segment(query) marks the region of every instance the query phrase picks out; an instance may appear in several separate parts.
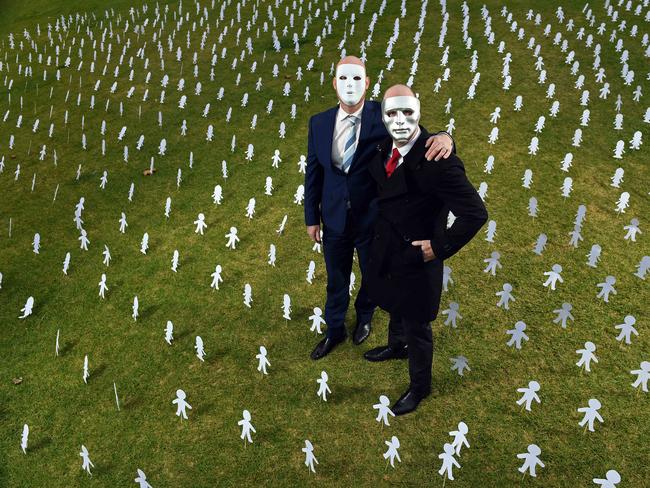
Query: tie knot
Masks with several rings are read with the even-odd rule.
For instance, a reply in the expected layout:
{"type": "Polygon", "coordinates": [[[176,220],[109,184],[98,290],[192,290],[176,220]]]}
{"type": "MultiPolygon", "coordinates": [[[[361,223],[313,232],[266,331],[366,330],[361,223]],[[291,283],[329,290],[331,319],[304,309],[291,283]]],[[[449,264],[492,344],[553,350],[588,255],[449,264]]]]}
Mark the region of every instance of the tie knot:
{"type": "Polygon", "coordinates": [[[357,121],[357,117],[354,115],[350,114],[349,116],[348,114],[348,119],[353,126],[355,125],[357,121]]]}
{"type": "Polygon", "coordinates": [[[391,158],[395,159],[400,157],[401,155],[397,147],[396,146],[393,150],[391,157],[391,158]]]}

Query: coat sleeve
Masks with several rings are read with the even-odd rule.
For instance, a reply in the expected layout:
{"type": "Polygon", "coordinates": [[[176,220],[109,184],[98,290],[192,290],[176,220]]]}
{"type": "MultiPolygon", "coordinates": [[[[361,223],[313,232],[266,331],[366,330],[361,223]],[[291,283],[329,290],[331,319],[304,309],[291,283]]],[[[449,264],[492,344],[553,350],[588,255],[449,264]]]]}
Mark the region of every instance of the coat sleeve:
{"type": "Polygon", "coordinates": [[[309,122],[308,139],[308,148],[307,163],[305,175],[305,197],[304,202],[305,224],[308,226],[320,224],[321,220],[320,208],[324,177],[324,170],[317,158],[314,142],[312,117],[309,122]]]}
{"type": "Polygon", "coordinates": [[[471,240],[489,218],[485,205],[474,187],[468,179],[462,161],[452,154],[448,159],[440,161],[441,165],[438,169],[432,183],[436,195],[455,216],[455,220],[450,228],[443,227],[443,231],[431,239],[431,247],[437,258],[443,260],[452,256],[471,240]]]}

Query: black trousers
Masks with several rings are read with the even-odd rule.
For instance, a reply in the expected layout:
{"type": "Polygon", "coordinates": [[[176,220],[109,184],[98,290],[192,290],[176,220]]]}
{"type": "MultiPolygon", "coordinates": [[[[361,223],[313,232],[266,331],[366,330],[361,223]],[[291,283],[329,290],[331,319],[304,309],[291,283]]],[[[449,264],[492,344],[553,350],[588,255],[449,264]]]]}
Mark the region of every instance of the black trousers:
{"type": "Polygon", "coordinates": [[[388,345],[395,350],[408,346],[408,359],[410,382],[410,388],[427,395],[431,388],[431,377],[433,346],[431,323],[415,321],[391,313],[388,331],[388,345]]]}
{"type": "Polygon", "coordinates": [[[325,305],[324,316],[327,326],[327,337],[336,337],[345,333],[344,320],[350,301],[349,288],[354,252],[356,248],[361,276],[357,278],[358,291],[355,304],[357,322],[364,323],[369,322],[372,318],[375,307],[368,295],[364,275],[367,268],[370,249],[373,233],[372,229],[360,228],[352,212],[348,210],[345,229],[342,235],[333,231],[324,224],[323,229],[323,250],[327,273],[327,297],[325,305]]]}

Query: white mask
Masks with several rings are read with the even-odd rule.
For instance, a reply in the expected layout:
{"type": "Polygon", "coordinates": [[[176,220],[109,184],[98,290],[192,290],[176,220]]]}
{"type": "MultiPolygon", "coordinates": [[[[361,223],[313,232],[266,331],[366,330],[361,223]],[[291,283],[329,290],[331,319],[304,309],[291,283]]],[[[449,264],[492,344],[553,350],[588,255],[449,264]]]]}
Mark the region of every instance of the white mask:
{"type": "Polygon", "coordinates": [[[420,118],[420,100],[413,96],[396,96],[387,98],[382,101],[382,116],[384,124],[392,139],[397,143],[407,143],[411,138],[417,129],[420,118]]]}
{"type": "Polygon", "coordinates": [[[349,106],[353,106],[360,102],[365,93],[366,72],[364,67],[357,64],[340,64],[336,70],[336,81],[337,93],[342,103],[349,106]]]}

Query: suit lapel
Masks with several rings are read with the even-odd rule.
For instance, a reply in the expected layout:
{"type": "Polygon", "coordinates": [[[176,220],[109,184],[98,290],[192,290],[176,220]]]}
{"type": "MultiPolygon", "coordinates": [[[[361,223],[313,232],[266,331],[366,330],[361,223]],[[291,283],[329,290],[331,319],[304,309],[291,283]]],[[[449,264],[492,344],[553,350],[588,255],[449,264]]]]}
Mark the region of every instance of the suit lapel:
{"type": "Polygon", "coordinates": [[[419,164],[423,157],[426,151],[425,143],[430,135],[424,127],[420,126],[420,134],[418,138],[411,149],[406,156],[401,166],[409,165],[409,168],[414,168],[419,164]]]}

